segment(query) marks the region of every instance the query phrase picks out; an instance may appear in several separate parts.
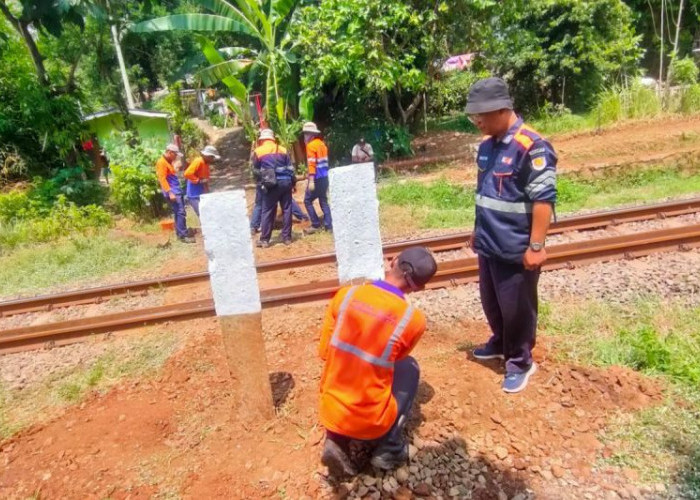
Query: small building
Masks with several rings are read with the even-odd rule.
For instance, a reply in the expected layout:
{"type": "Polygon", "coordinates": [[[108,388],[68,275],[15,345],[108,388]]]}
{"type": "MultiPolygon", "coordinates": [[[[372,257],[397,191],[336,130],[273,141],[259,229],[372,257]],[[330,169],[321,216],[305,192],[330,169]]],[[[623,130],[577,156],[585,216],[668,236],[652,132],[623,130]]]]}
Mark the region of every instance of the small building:
{"type": "MultiPolygon", "coordinates": [[[[148,139],[155,138],[161,140],[164,145],[171,141],[171,132],[168,119],[169,113],[134,108],[128,110],[130,119],[139,136],[143,139],[148,139]]],[[[83,120],[87,125],[90,131],[96,134],[100,142],[104,142],[113,132],[125,130],[124,117],[118,108],[112,108],[83,116],[83,120]]]]}

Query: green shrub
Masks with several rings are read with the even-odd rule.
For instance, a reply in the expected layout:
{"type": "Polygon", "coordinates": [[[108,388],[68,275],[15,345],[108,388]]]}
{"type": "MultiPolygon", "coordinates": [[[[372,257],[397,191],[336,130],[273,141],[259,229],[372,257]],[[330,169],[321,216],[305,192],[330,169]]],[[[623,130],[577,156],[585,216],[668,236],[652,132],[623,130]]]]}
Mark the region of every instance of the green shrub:
{"type": "MultiPolygon", "coordinates": [[[[103,208],[95,205],[79,206],[72,202],[68,201],[64,195],[59,195],[56,201],[49,210],[40,212],[35,211],[31,208],[25,208],[21,218],[16,216],[9,219],[0,219],[0,249],[6,250],[20,245],[54,240],[75,233],[86,233],[92,230],[109,226],[112,222],[112,216],[103,208]]],[[[15,202],[19,199],[14,197],[15,202]]]]}
{"type": "Polygon", "coordinates": [[[153,167],[145,168],[138,166],[130,166],[112,165],[111,199],[115,206],[120,213],[142,219],[151,219],[161,214],[164,200],[160,193],[156,176],[153,167]]]}
{"type": "Polygon", "coordinates": [[[680,112],[688,114],[695,113],[700,111],[700,84],[694,84],[684,89],[681,94],[679,109],[680,112]]]}
{"type": "Polygon", "coordinates": [[[154,138],[150,139],[142,139],[130,131],[129,132],[114,133],[108,138],[103,141],[104,146],[108,154],[111,165],[121,165],[131,167],[154,168],[155,163],[164,150],[164,146],[160,140],[154,138]]]}
{"type": "Polygon", "coordinates": [[[697,82],[700,71],[692,57],[687,57],[683,58],[674,58],[671,63],[669,70],[671,83],[675,85],[691,85],[697,82]]]}
{"type": "Polygon", "coordinates": [[[663,109],[661,100],[654,89],[643,86],[639,81],[634,81],[630,86],[615,86],[604,91],[599,94],[596,105],[592,111],[593,116],[599,125],[610,124],[625,119],[631,119],[648,118],[658,116],[663,109]]]}
{"type": "Polygon", "coordinates": [[[65,196],[67,200],[72,202],[80,206],[95,204],[100,205],[105,201],[108,190],[97,181],[87,179],[83,168],[79,167],[59,169],[54,176],[48,179],[42,179],[36,178],[34,181],[34,188],[31,193],[31,196],[39,199],[49,206],[56,200],[59,195],[65,196]]]}
{"type": "Polygon", "coordinates": [[[589,116],[573,114],[571,110],[562,105],[555,105],[548,103],[540,109],[533,119],[529,121],[536,130],[545,135],[564,132],[568,132],[588,128],[592,126],[592,122],[589,116]]]}

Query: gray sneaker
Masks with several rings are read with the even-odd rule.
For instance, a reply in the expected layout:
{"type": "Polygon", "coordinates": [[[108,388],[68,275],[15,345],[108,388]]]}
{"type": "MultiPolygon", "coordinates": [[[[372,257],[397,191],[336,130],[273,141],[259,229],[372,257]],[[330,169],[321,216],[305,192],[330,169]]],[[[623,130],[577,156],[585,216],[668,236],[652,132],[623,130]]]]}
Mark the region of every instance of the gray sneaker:
{"type": "Polygon", "coordinates": [[[502,386],[503,391],[509,393],[516,393],[522,391],[527,386],[530,376],[536,372],[537,366],[535,362],[533,362],[529,369],[525,372],[521,373],[507,373],[504,379],[502,386]]]}

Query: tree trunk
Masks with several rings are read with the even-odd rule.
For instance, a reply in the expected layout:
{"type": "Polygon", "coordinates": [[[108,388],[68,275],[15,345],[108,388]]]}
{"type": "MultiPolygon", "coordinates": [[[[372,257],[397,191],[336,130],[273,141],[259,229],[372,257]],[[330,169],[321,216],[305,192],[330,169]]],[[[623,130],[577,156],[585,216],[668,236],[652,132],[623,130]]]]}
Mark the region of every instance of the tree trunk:
{"type": "MultiPolygon", "coordinates": [[[[677,21],[675,26],[676,30],[674,39],[672,55],[671,59],[671,63],[675,60],[678,55],[678,48],[680,29],[684,4],[684,0],[680,0],[679,5],[679,11],[677,21]]],[[[667,78],[666,87],[670,88],[672,73],[670,70],[670,66],[667,72],[667,78]]]]}
{"type": "Polygon", "coordinates": [[[19,33],[28,49],[36,70],[39,82],[44,86],[50,86],[46,76],[46,71],[43,63],[43,59],[34,40],[29,31],[29,24],[22,21],[14,17],[4,1],[0,1],[0,10],[8,21],[18,33],[19,33]]]}
{"type": "Polygon", "coordinates": [[[388,97],[387,93],[383,92],[381,98],[382,96],[382,105],[384,113],[386,119],[389,123],[394,124],[395,122],[391,114],[389,106],[388,97]]]}

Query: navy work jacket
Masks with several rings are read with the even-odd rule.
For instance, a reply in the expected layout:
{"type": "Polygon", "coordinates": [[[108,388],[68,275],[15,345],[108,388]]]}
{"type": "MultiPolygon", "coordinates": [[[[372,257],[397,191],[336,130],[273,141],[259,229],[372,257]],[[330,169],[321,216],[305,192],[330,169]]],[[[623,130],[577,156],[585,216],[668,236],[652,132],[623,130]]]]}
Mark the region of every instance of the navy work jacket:
{"type": "Polygon", "coordinates": [[[480,145],[477,156],[478,176],[476,198],[476,214],[474,238],[474,248],[478,254],[488,258],[494,258],[509,262],[521,262],[530,242],[533,202],[556,202],[556,172],[557,156],[550,143],[519,119],[502,138],[487,137],[480,145]]]}

